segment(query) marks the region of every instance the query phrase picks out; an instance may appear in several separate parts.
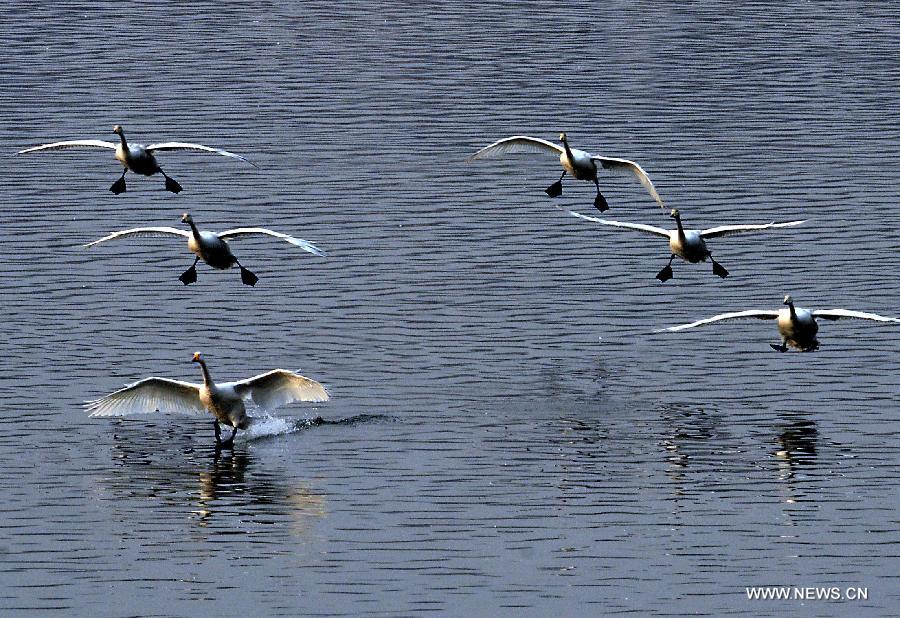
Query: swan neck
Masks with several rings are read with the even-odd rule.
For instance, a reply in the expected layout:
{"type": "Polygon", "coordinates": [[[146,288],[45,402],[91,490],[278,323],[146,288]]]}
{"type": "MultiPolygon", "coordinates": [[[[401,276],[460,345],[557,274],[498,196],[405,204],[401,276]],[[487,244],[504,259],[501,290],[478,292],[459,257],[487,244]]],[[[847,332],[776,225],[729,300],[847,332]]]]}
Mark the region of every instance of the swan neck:
{"type": "Polygon", "coordinates": [[[788,304],[787,302],[789,309],[790,317],[792,321],[796,321],[797,319],[797,314],[793,302],[789,302],[788,304]]]}
{"type": "Polygon", "coordinates": [[[569,161],[573,161],[574,159],[573,155],[568,143],[568,140],[563,140],[563,144],[566,155],[569,160],[569,161]]]}
{"type": "Polygon", "coordinates": [[[208,388],[213,388],[214,384],[206,364],[204,360],[200,359],[198,363],[200,366],[203,375],[204,383],[208,388]]]}
{"type": "MultiPolygon", "coordinates": [[[[193,220],[189,220],[188,223],[192,231],[194,237],[198,243],[201,239],[199,230],[196,226],[193,220]]],[[[202,360],[201,363],[202,365],[202,360]]]]}
{"type": "Polygon", "coordinates": [[[118,133],[120,140],[121,146],[122,144],[123,149],[127,149],[128,145],[123,131],[122,131],[118,133]]]}
{"type": "Polygon", "coordinates": [[[685,237],[685,233],[682,222],[680,216],[675,216],[674,218],[676,222],[678,233],[679,238],[684,239],[685,237]]]}

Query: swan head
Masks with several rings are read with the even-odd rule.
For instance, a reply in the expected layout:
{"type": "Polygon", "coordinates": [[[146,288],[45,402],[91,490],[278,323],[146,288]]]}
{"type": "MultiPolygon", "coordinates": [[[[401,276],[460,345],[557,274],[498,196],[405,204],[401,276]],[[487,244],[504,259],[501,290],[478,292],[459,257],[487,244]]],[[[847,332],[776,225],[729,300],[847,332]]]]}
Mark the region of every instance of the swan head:
{"type": "Polygon", "coordinates": [[[793,304],[793,300],[790,294],[786,295],[785,295],[784,299],[783,304],[788,305],[789,305],[793,304]]]}
{"type": "Polygon", "coordinates": [[[196,352],[193,354],[192,361],[190,362],[197,363],[202,362],[202,357],[200,352],[196,352]]]}
{"type": "Polygon", "coordinates": [[[680,218],[680,213],[678,209],[672,209],[670,213],[670,217],[676,219],[680,218]]]}
{"type": "Polygon", "coordinates": [[[193,223],[193,219],[189,213],[184,213],[181,218],[181,222],[189,224],[193,223]]]}
{"type": "Polygon", "coordinates": [[[115,125],[113,128],[113,133],[114,133],[121,136],[123,134],[123,130],[121,126],[122,125],[115,125]]]}
{"type": "Polygon", "coordinates": [[[559,141],[563,143],[567,142],[567,136],[565,132],[561,132],[559,136],[559,141]]]}

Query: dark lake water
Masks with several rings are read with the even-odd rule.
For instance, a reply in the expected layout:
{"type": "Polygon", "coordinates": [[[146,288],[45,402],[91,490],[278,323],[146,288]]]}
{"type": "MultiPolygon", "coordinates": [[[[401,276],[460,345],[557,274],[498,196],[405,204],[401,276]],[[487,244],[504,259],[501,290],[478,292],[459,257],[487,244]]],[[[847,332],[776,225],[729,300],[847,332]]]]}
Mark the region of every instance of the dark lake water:
{"type": "MultiPolygon", "coordinates": [[[[78,1],[18,4],[0,24],[0,123],[3,289],[0,358],[0,612],[12,615],[630,615],[895,615],[899,602],[900,327],[855,321],[822,324],[819,352],[778,354],[774,326],[755,320],[661,335],[654,330],[727,311],[778,308],[787,292],[801,305],[898,315],[900,8],[890,3],[558,3],[206,2],[157,6],[78,1]],[[552,157],[518,155],[466,164],[464,158],[495,139],[519,133],[554,140],[564,130],[575,147],[641,162],[665,201],[695,227],[807,219],[796,229],[711,241],[730,278],[715,278],[707,264],[674,263],[675,278],[662,285],[653,278],[669,256],[659,239],[579,221],[555,206],[592,214],[593,186],[568,179],[556,201],[542,192],[560,173],[552,157]],[[239,379],[276,367],[296,369],[329,387],[330,403],[287,406],[217,456],[209,420],[156,415],[118,420],[88,418],[80,404],[149,374],[199,382],[192,352],[202,349],[216,378],[239,379]],[[83,250],[81,244],[138,224],[177,226],[186,210],[207,230],[260,225],[308,239],[329,252],[321,259],[267,239],[235,242],[239,258],[261,277],[255,289],[241,285],[238,273],[199,266],[199,282],[186,288],[176,278],[192,261],[178,241],[137,238],[83,250]],[[136,142],[193,141],[240,152],[260,167],[199,153],[162,153],[159,160],[186,190],[168,194],[161,179],[129,176],[127,194],[108,192],[120,169],[107,151],[11,154],[28,146],[65,139],[110,139],[116,123],[136,142]],[[749,601],[747,586],[866,587],[864,601],[749,601]]],[[[609,218],[669,227],[672,220],[630,179],[602,175],[609,218]]]]}

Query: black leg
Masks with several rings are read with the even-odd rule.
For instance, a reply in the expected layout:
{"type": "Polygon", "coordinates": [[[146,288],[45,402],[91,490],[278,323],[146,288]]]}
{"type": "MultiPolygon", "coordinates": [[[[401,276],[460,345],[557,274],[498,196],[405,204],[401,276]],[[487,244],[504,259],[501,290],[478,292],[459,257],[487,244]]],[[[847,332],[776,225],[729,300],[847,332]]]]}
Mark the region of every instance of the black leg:
{"type": "Polygon", "coordinates": [[[165,180],[165,187],[167,190],[176,194],[181,192],[182,188],[180,184],[173,179],[166,175],[164,171],[161,168],[157,170],[164,176],[165,180]]]}
{"type": "Polygon", "coordinates": [[[217,419],[214,422],[214,427],[216,442],[217,445],[221,445],[221,437],[219,424],[217,419]]]}
{"type": "Polygon", "coordinates": [[[235,263],[239,266],[241,273],[241,278],[243,284],[251,286],[255,286],[259,278],[255,274],[249,270],[243,267],[239,262],[235,261],[235,263]]]}
{"type": "Polygon", "coordinates": [[[660,270],[656,277],[656,278],[662,282],[667,281],[673,277],[673,270],[671,266],[673,260],[676,255],[672,254],[668,263],[667,266],[660,270]]]}
{"type": "Polygon", "coordinates": [[[197,278],[196,265],[199,261],[199,257],[196,257],[193,265],[183,273],[179,278],[184,285],[188,285],[192,283],[196,282],[197,278]]]}
{"type": "Polygon", "coordinates": [[[109,190],[113,193],[117,195],[122,193],[126,191],[125,175],[127,171],[127,167],[123,172],[121,177],[115,182],[111,186],[109,190]]]}
{"type": "Polygon", "coordinates": [[[605,197],[601,194],[599,186],[599,181],[595,178],[594,180],[597,191],[597,194],[594,201],[594,205],[601,213],[609,209],[609,206],[605,197]]]}
{"type": "Polygon", "coordinates": [[[551,185],[545,189],[545,191],[549,197],[554,198],[560,196],[562,193],[562,180],[566,174],[566,171],[564,170],[559,180],[551,185]]]}

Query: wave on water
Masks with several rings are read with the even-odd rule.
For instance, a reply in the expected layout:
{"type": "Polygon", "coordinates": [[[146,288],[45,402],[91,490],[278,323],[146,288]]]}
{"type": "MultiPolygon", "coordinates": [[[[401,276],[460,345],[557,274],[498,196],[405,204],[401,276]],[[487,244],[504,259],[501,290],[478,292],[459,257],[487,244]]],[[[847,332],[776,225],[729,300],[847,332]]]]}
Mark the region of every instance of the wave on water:
{"type": "Polygon", "coordinates": [[[282,435],[305,430],[324,425],[354,425],[359,423],[389,419],[388,415],[370,414],[362,414],[342,419],[327,420],[319,416],[313,418],[295,419],[279,418],[264,412],[257,416],[251,416],[251,422],[249,426],[242,434],[246,441],[250,441],[282,435]]]}

